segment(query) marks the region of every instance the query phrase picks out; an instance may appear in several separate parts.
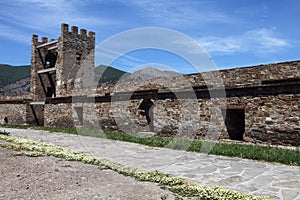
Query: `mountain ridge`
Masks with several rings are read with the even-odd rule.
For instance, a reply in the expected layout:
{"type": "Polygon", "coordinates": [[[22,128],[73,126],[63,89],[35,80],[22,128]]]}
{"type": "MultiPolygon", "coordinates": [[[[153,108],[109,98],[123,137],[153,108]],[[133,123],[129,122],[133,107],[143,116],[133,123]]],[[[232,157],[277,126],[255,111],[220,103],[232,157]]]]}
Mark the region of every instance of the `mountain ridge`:
{"type": "MultiPolygon", "coordinates": [[[[30,91],[30,65],[17,66],[13,66],[8,64],[0,64],[0,94],[28,94],[30,91]]],[[[96,67],[95,68],[95,80],[99,83],[97,84],[107,83],[111,83],[116,82],[127,72],[108,66],[100,65],[96,67]]]]}
{"type": "MultiPolygon", "coordinates": [[[[155,79],[160,78],[169,78],[178,76],[183,75],[174,71],[166,70],[161,70],[151,66],[143,68],[132,73],[128,73],[119,69],[110,66],[100,65],[94,68],[95,76],[95,82],[99,83],[97,85],[115,83],[119,81],[121,82],[126,81],[139,81],[155,79]]],[[[0,94],[4,95],[9,94],[30,94],[30,65],[19,66],[15,66],[4,64],[0,64],[0,94]]]]}
{"type": "Polygon", "coordinates": [[[169,78],[181,76],[183,74],[174,71],[168,70],[161,70],[151,66],[150,66],[134,71],[133,73],[129,73],[120,80],[123,81],[136,81],[149,80],[161,78],[169,78]]]}
{"type": "Polygon", "coordinates": [[[7,64],[0,64],[0,88],[5,86],[9,84],[17,81],[30,76],[30,65],[14,66],[7,64]]]}

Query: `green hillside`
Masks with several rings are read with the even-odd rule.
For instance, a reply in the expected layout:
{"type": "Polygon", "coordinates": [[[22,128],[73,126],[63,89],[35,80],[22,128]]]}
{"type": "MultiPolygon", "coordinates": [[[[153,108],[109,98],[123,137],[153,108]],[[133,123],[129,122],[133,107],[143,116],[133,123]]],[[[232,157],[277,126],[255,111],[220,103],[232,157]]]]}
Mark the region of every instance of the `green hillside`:
{"type": "MultiPolygon", "coordinates": [[[[13,66],[4,64],[0,64],[0,88],[14,82],[26,77],[30,77],[30,65],[18,66],[13,66]]],[[[112,67],[101,65],[95,68],[95,80],[99,82],[100,83],[108,82],[110,83],[117,82],[126,72],[123,71],[112,67]]]]}
{"type": "Polygon", "coordinates": [[[30,65],[20,66],[14,66],[2,64],[0,64],[0,87],[2,87],[8,84],[19,80],[23,78],[31,76],[30,75],[30,65]]]}
{"type": "Polygon", "coordinates": [[[102,83],[107,82],[111,83],[116,82],[125,74],[126,74],[126,72],[109,66],[99,65],[99,66],[95,68],[95,81],[98,81],[98,83],[102,83]]]}

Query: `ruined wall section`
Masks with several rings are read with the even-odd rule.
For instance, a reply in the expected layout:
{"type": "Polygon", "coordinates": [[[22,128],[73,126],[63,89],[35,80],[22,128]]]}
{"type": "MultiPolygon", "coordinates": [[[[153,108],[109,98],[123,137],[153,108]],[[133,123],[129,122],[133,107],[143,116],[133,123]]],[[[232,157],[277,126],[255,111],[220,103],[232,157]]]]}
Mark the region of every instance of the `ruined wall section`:
{"type": "Polygon", "coordinates": [[[57,89],[56,93],[57,97],[69,96],[73,95],[76,96],[76,91],[78,95],[83,95],[84,93],[82,89],[89,87],[94,86],[94,64],[95,42],[95,32],[89,32],[88,35],[85,29],[80,29],[80,33],[78,33],[78,27],[74,26],[71,27],[71,32],[69,32],[69,26],[66,24],[62,24],[61,29],[61,36],[59,39],[60,64],[57,68],[57,89]]]}
{"type": "Polygon", "coordinates": [[[189,89],[193,87],[202,87],[206,85],[211,86],[218,87],[224,85],[227,87],[245,87],[261,85],[263,81],[270,80],[300,79],[300,61],[293,61],[291,62],[287,62],[270,64],[247,67],[229,69],[216,71],[199,73],[195,74],[181,75],[175,77],[167,78],[161,78],[150,80],[124,81],[120,81],[116,84],[103,84],[98,86],[96,91],[97,95],[114,92],[128,92],[138,90],[167,89],[174,91],[185,89],[189,89]]]}
{"type": "Polygon", "coordinates": [[[237,68],[225,70],[221,70],[222,77],[224,81],[225,85],[238,86],[244,86],[255,85],[259,84],[263,81],[268,80],[291,79],[300,78],[300,61],[293,61],[291,62],[286,62],[270,64],[247,67],[237,68]]]}
{"type": "MultiPolygon", "coordinates": [[[[139,91],[152,90],[163,90],[167,89],[175,92],[180,90],[187,89],[192,89],[193,85],[187,77],[186,79],[186,75],[177,75],[179,76],[168,78],[161,78],[146,80],[133,80],[135,81],[129,80],[131,81],[121,80],[115,84],[103,84],[98,86],[96,90],[96,94],[101,95],[108,93],[129,92],[139,91]]],[[[201,85],[205,85],[204,80],[203,82],[202,80],[201,85]]]]}
{"type": "MultiPolygon", "coordinates": [[[[207,74],[214,74],[217,78],[219,75],[223,82],[223,84],[229,87],[245,87],[252,86],[261,85],[262,81],[269,80],[298,79],[296,78],[300,79],[300,61],[290,61],[292,62],[287,62],[267,64],[255,66],[236,68],[222,70],[202,73],[198,74],[193,74],[183,75],[191,82],[192,86],[200,86],[205,84],[203,78],[207,77],[207,74]]],[[[210,80],[206,78],[206,82],[210,83],[210,80]]]]}

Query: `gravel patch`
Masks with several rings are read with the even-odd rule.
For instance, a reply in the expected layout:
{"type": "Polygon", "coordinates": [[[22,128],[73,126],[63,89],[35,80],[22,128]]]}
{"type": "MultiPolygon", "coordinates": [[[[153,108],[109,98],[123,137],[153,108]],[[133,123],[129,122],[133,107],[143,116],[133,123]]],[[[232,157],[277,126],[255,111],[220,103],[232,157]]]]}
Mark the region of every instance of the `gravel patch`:
{"type": "Polygon", "coordinates": [[[72,200],[79,199],[101,199],[106,200],[127,199],[134,200],[147,199],[151,200],[164,199],[175,199],[173,193],[160,188],[157,184],[148,182],[139,182],[130,177],[126,177],[110,170],[100,170],[98,167],[77,162],[72,162],[50,157],[29,157],[19,152],[3,148],[0,148],[0,167],[1,171],[0,188],[0,199],[68,199],[72,200]]]}

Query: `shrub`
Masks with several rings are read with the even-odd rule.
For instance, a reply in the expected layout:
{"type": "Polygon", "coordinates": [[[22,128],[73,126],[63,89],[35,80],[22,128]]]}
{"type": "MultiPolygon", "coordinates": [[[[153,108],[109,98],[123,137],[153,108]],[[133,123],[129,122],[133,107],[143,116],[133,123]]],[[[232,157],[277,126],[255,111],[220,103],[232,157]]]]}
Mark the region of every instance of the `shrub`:
{"type": "Polygon", "coordinates": [[[0,134],[3,135],[9,135],[11,133],[5,130],[0,130],[0,134]]]}

